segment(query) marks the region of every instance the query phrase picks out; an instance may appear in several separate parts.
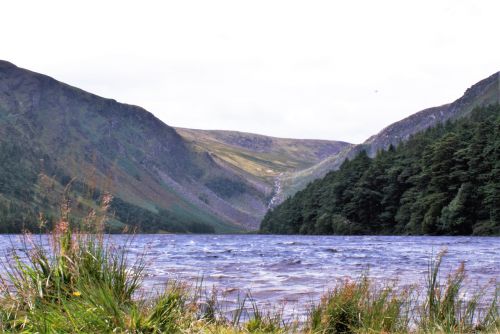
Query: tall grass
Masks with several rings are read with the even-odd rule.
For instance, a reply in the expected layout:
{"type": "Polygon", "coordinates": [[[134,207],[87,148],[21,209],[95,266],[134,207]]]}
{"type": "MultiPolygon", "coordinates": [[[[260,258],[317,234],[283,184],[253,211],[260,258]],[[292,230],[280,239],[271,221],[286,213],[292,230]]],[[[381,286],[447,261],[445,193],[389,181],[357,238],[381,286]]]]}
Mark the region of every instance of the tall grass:
{"type": "Polygon", "coordinates": [[[409,328],[409,314],[406,309],[409,301],[409,295],[407,291],[400,293],[390,286],[378,288],[364,275],[359,281],[345,281],[323,297],[320,303],[311,309],[308,324],[308,330],[312,333],[359,333],[363,332],[384,333],[398,333],[407,332],[409,328]]]}
{"type": "Polygon", "coordinates": [[[74,231],[70,224],[69,205],[64,205],[61,211],[61,218],[46,239],[34,237],[27,233],[23,235],[24,253],[15,250],[4,264],[5,275],[1,279],[2,296],[1,303],[2,326],[4,330],[35,332],[81,332],[82,328],[98,329],[105,325],[110,328],[124,328],[127,317],[124,315],[134,307],[133,295],[140,285],[144,264],[140,259],[134,264],[128,263],[125,249],[119,250],[105,240],[103,229],[104,218],[101,214],[106,211],[112,198],[108,195],[104,195],[99,208],[92,210],[81,223],[85,226],[85,231],[80,230],[74,231]]]}
{"type": "Polygon", "coordinates": [[[201,285],[194,289],[175,281],[166,285],[163,290],[152,294],[142,293],[141,287],[145,264],[141,258],[131,263],[127,257],[126,247],[115,247],[104,234],[104,224],[111,197],[105,194],[99,207],[94,209],[78,224],[71,224],[69,205],[63,205],[59,222],[46,238],[24,234],[22,250],[13,251],[3,264],[5,274],[0,277],[0,332],[11,333],[304,333],[312,334],[355,333],[500,333],[500,321],[498,304],[499,288],[493,296],[484,296],[478,293],[466,297],[463,285],[466,273],[463,264],[442,283],[440,272],[444,252],[430,262],[424,294],[418,294],[419,288],[399,289],[393,285],[377,286],[365,275],[355,281],[344,281],[328,293],[310,310],[309,315],[302,323],[284,320],[283,310],[271,311],[262,310],[249,295],[243,297],[235,310],[226,311],[217,290],[207,294],[201,285]]]}
{"type": "Polygon", "coordinates": [[[323,297],[318,305],[312,308],[306,327],[309,333],[333,334],[338,333],[500,333],[500,321],[498,304],[500,289],[497,285],[493,296],[484,296],[484,289],[469,296],[463,288],[463,284],[466,272],[463,264],[459,265],[458,269],[449,275],[444,283],[440,283],[440,269],[445,252],[441,252],[437,257],[430,260],[423,297],[419,286],[403,289],[397,289],[393,286],[376,287],[365,275],[357,281],[345,281],[323,297]]]}
{"type": "Polygon", "coordinates": [[[466,276],[465,265],[461,263],[456,271],[448,275],[445,283],[441,284],[439,276],[441,265],[445,252],[441,252],[436,258],[431,260],[429,265],[426,289],[426,298],[424,304],[420,306],[419,329],[423,332],[436,333],[463,333],[490,332],[500,332],[500,321],[498,303],[499,294],[500,289],[497,287],[494,295],[490,300],[490,304],[485,307],[481,289],[466,298],[466,294],[463,290],[463,283],[466,276]]]}

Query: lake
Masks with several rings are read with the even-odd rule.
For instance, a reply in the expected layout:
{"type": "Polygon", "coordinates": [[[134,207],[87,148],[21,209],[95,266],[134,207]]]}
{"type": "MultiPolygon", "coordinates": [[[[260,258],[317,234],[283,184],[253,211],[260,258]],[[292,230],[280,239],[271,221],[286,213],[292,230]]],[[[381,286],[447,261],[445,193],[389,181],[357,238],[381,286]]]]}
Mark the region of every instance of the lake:
{"type": "MultiPolygon", "coordinates": [[[[285,303],[301,314],[312,301],[317,301],[321,295],[342,279],[358,277],[365,272],[377,282],[398,280],[400,286],[417,282],[424,283],[430,258],[445,248],[448,252],[442,267],[444,275],[451,272],[463,261],[468,274],[465,286],[473,290],[487,285],[490,292],[494,287],[493,280],[500,278],[500,238],[490,237],[449,237],[365,236],[286,236],[264,235],[137,235],[127,247],[132,257],[144,254],[147,263],[146,290],[151,291],[153,287],[161,288],[168,279],[180,279],[195,283],[202,277],[205,287],[216,286],[220,292],[227,292],[229,301],[236,302],[237,291],[243,294],[249,291],[257,302],[265,305],[285,303]]],[[[4,252],[13,246],[18,247],[19,236],[2,235],[0,239],[0,249],[4,252]]],[[[123,245],[130,237],[114,234],[111,238],[115,244],[123,245]]]]}

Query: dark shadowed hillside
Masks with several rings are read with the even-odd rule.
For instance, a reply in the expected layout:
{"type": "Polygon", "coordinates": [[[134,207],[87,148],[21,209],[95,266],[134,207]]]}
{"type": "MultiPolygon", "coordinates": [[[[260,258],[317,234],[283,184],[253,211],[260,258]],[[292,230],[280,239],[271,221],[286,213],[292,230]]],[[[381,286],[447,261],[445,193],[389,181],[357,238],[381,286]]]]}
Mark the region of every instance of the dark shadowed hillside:
{"type": "MultiPolygon", "coordinates": [[[[23,178],[24,184],[13,183],[14,192],[8,193],[4,188],[9,174],[3,173],[1,195],[3,205],[13,211],[14,206],[29,207],[35,212],[43,211],[52,212],[57,198],[49,198],[59,191],[73,178],[90,187],[111,191],[121,205],[117,213],[117,223],[136,223],[141,209],[154,215],[169,216],[164,225],[156,230],[172,230],[170,223],[175,221],[177,225],[202,224],[219,231],[239,229],[229,219],[208,208],[200,208],[189,199],[189,194],[183,192],[183,185],[194,184],[205,176],[204,169],[214,164],[210,158],[190,151],[180,136],[171,128],[140,107],[122,104],[110,99],[105,99],[59,82],[49,77],[18,68],[8,62],[0,62],[0,144],[3,152],[2,171],[6,171],[5,165],[12,165],[14,177],[18,170],[26,170],[31,178],[23,178]],[[14,196],[17,186],[30,193],[27,197],[14,196]]],[[[19,216],[12,224],[29,223],[31,219],[19,216]]],[[[144,230],[150,230],[149,226],[139,226],[144,230]]]]}

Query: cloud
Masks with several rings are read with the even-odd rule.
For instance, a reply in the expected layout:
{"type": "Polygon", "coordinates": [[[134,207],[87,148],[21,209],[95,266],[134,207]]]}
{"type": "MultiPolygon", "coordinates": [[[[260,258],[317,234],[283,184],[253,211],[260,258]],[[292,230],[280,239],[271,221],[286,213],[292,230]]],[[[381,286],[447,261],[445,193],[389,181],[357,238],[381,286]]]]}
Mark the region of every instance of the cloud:
{"type": "Polygon", "coordinates": [[[128,1],[15,1],[3,5],[1,57],[23,67],[44,73],[89,91],[124,102],[143,106],[170,125],[197,128],[240,130],[284,137],[337,139],[360,142],[390,123],[427,107],[447,103],[460,96],[467,87],[499,69],[500,45],[497,41],[497,15],[500,11],[500,3],[493,1],[470,2],[453,0],[408,2],[394,1],[354,1],[344,2],[322,1],[154,1],[143,3],[128,1]]]}

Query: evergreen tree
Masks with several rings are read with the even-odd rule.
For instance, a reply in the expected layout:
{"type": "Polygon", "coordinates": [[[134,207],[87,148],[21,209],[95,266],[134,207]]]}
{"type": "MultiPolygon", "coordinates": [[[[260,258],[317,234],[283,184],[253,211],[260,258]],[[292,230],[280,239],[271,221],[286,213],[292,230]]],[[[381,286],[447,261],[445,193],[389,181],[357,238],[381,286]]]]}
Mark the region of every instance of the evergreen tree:
{"type": "Polygon", "coordinates": [[[456,235],[479,234],[500,234],[500,105],[474,110],[470,117],[440,125],[415,135],[397,147],[379,152],[373,160],[363,151],[350,161],[345,161],[338,171],[328,173],[323,179],[315,181],[266,215],[261,226],[262,231],[268,233],[341,234],[441,234],[456,235]]]}

